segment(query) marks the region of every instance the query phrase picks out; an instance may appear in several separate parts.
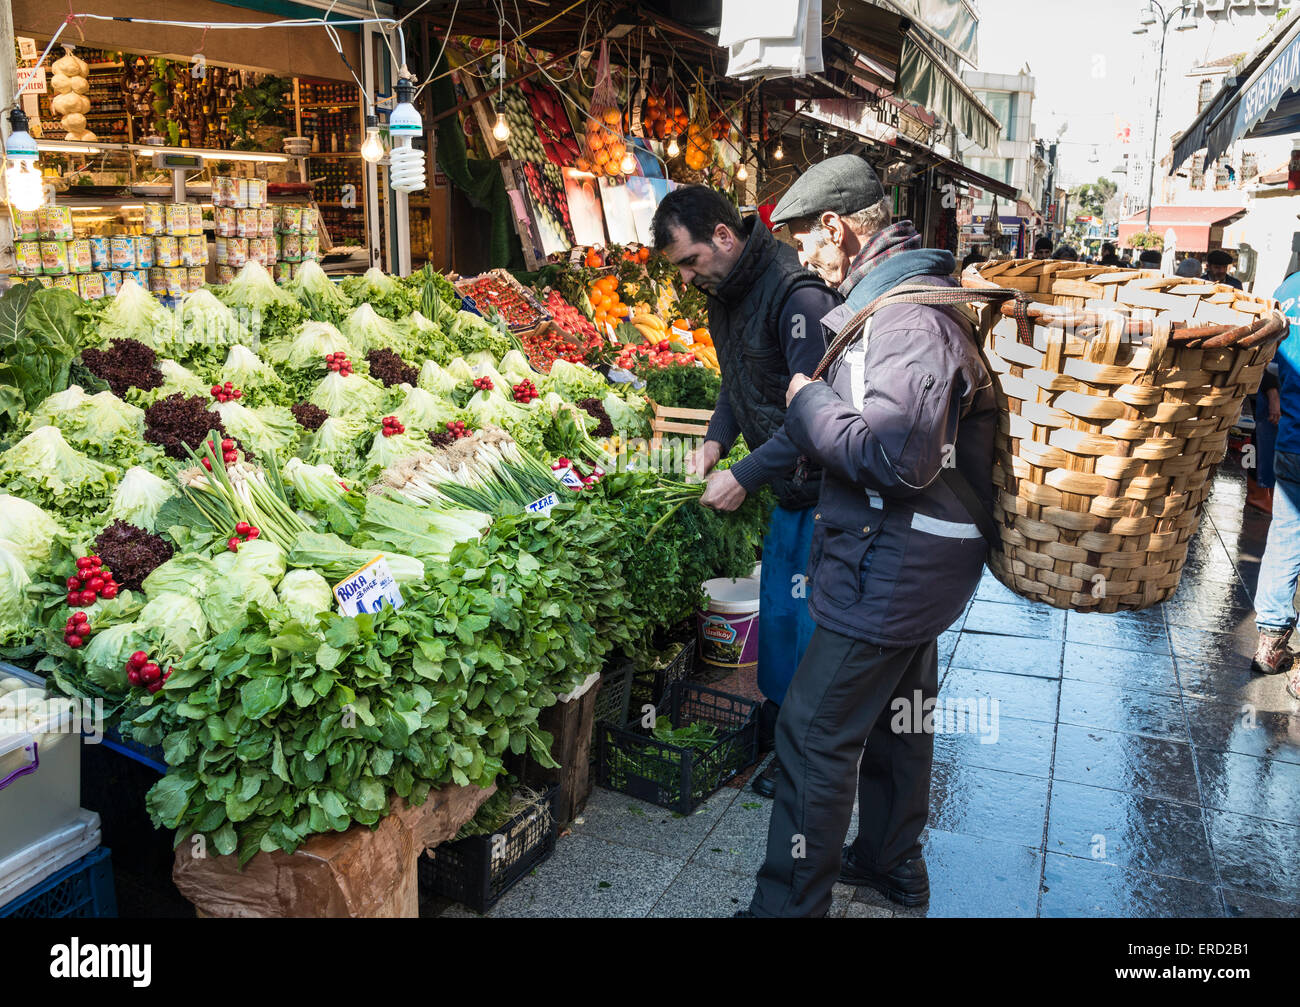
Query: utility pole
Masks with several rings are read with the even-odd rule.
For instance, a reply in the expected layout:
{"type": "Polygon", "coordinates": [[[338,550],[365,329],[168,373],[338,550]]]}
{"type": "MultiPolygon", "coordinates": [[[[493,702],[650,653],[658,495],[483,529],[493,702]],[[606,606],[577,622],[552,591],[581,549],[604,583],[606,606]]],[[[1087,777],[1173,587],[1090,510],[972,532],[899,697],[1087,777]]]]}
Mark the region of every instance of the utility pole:
{"type": "Polygon", "coordinates": [[[1138,35],[1146,34],[1149,26],[1160,25],[1161,34],[1157,70],[1155,116],[1152,134],[1151,157],[1148,172],[1149,176],[1147,200],[1145,230],[1150,232],[1154,183],[1154,179],[1162,90],[1165,45],[1169,28],[1177,16],[1180,20],[1175,27],[1176,32],[1196,28],[1195,13],[1195,0],[1184,0],[1167,11],[1158,0],[1148,0],[1147,6],[1140,16],[1138,26],[1133,29],[1133,34],[1138,35]]]}

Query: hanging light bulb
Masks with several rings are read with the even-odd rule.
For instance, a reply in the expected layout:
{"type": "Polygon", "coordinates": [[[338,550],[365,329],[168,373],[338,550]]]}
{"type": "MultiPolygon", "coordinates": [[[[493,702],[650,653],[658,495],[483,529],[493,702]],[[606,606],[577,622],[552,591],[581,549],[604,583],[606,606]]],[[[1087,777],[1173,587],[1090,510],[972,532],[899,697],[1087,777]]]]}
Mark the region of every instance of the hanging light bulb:
{"type": "Polygon", "coordinates": [[[736,174],[736,179],[742,182],[746,181],[748,177],[748,173],[745,165],[741,162],[736,174]]]}
{"type": "Polygon", "coordinates": [[[620,169],[623,175],[630,175],[636,171],[637,163],[635,158],[630,148],[625,151],[620,163],[620,169]]]}
{"type": "Polygon", "coordinates": [[[393,145],[389,155],[390,171],[390,185],[392,189],[407,193],[423,189],[425,185],[424,151],[411,145],[412,140],[423,135],[421,116],[411,103],[412,87],[409,77],[399,77],[396,87],[398,103],[390,115],[389,130],[393,145]]]}
{"type": "Polygon", "coordinates": [[[11,133],[4,145],[6,163],[5,174],[6,198],[11,207],[18,210],[27,211],[36,210],[44,201],[44,187],[42,175],[36,165],[38,151],[35,140],[27,132],[28,117],[18,108],[14,108],[10,114],[11,133]]]}
{"type": "Polygon", "coordinates": [[[385,152],[383,144],[380,138],[377,117],[369,114],[366,118],[366,137],[360,149],[361,156],[369,163],[376,163],[382,160],[385,152]]]}
{"type": "Polygon", "coordinates": [[[784,156],[783,146],[779,139],[776,148],[773,154],[774,159],[778,161],[782,160],[784,156]]]}
{"type": "Polygon", "coordinates": [[[669,158],[674,158],[680,155],[680,149],[676,134],[671,136],[671,137],[667,146],[666,153],[669,158]]]}
{"type": "Polygon", "coordinates": [[[504,102],[498,101],[495,106],[496,110],[496,117],[492,132],[494,138],[503,143],[507,141],[511,134],[510,128],[506,119],[504,102]]]}

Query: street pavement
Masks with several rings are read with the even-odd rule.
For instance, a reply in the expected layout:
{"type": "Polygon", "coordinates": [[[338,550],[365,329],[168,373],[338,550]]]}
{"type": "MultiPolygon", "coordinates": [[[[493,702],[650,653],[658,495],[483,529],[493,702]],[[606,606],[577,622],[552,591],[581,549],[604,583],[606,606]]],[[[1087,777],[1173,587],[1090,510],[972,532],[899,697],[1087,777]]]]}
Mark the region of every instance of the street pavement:
{"type": "MultiPolygon", "coordinates": [[[[1068,613],[1020,599],[987,574],[966,611],[940,639],[940,701],[997,700],[997,718],[936,735],[929,824],[923,839],[933,896],[925,910],[900,910],[869,890],[837,885],[831,916],[1296,917],[1300,909],[1300,706],[1286,695],[1283,678],[1251,675],[1254,628],[1251,602],[1269,519],[1244,507],[1245,477],[1227,465],[1218,473],[1176,597],[1159,608],[1113,616],[1068,613]]],[[[554,854],[508,892],[489,915],[497,917],[727,916],[748,904],[765,848],[770,804],[737,781],[685,816],[597,787],[581,816],[558,840],[554,854]]],[[[430,906],[430,913],[474,915],[457,906],[430,906]]]]}

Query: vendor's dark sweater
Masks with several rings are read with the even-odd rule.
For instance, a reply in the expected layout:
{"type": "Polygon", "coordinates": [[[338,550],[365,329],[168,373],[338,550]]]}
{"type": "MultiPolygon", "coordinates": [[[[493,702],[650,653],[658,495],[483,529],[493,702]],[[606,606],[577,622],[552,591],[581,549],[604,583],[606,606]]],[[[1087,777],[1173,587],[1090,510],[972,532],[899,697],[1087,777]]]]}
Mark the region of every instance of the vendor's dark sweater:
{"type": "MultiPolygon", "coordinates": [[[[810,376],[820,362],[826,347],[820,320],[841,303],[842,299],[830,288],[800,287],[791,294],[782,311],[779,330],[783,350],[791,375],[799,373],[810,376]],[[806,319],[803,339],[792,336],[794,318],[800,314],[806,319]]],[[[801,454],[783,428],[756,450],[734,465],[731,470],[737,481],[747,492],[752,493],[774,478],[792,473],[801,454]]],[[[729,404],[727,387],[724,381],[706,437],[721,444],[724,458],[740,432],[729,404]]]]}

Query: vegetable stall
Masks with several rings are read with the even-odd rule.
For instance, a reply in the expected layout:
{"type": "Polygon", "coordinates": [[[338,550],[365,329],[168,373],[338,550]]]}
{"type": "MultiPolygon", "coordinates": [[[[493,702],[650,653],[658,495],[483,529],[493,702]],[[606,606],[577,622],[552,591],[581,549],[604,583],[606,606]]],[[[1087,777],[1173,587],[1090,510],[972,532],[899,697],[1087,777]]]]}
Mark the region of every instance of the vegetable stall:
{"type": "Polygon", "coordinates": [[[649,435],[652,403],[619,373],[683,398],[716,395],[716,373],[658,334],[593,305],[636,294],[637,273],[559,271],[535,279],[573,314],[542,308],[546,295],[520,297],[537,318],[488,307],[466,311],[459,283],[428,269],[399,280],[374,270],[336,285],[312,262],[284,285],[250,261],[231,283],[190,292],[171,310],[129,280],[112,299],[85,302],[69,291],[19,283],[0,296],[0,654],[65,697],[101,702],[106,726],[125,742],[160,752],[166,769],[145,798],[152,823],[182,842],[202,835],[216,853],[246,864],[260,853],[290,853],[314,835],[381,823],[395,797],[417,806],[439,788],[490,786],[507,778],[513,758],[553,767],[552,736],[538,724],[543,712],[613,662],[654,659],[666,633],[696,612],[709,577],[750,575],[767,513],[764,495],[726,516],[695,505],[702,486],[658,468],[634,447],[649,435]],[[349,615],[336,588],[380,556],[391,582],[387,603],[349,615]],[[537,342],[557,329],[551,315],[572,325],[556,357],[537,342]],[[643,359],[631,360],[619,333],[639,335],[643,359]]]}

